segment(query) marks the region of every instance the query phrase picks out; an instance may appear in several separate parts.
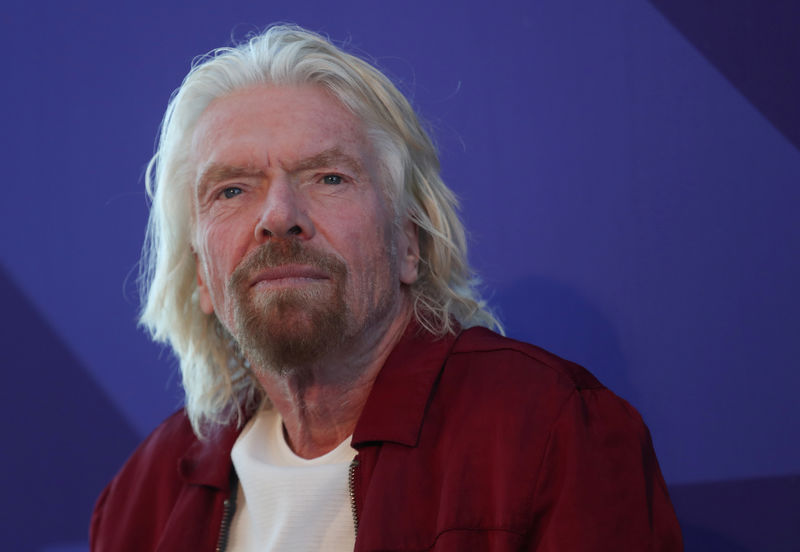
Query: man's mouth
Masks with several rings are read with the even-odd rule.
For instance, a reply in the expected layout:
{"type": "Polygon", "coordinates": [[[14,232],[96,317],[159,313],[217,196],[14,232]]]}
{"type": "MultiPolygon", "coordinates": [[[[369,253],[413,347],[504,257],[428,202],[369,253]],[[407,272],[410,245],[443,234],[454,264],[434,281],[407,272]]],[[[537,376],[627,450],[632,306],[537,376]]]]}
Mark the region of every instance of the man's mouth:
{"type": "Polygon", "coordinates": [[[302,285],[319,282],[330,279],[329,275],[321,269],[308,265],[292,264],[261,269],[251,281],[250,287],[258,287],[263,288],[302,285]]]}

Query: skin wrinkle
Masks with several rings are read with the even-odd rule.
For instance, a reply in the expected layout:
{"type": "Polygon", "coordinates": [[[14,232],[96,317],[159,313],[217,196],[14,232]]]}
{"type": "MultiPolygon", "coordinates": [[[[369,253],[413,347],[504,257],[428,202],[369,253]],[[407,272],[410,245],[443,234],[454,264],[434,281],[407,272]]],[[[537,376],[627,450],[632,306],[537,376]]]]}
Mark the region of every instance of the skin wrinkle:
{"type": "Polygon", "coordinates": [[[252,167],[239,167],[216,163],[211,163],[203,172],[198,180],[198,184],[196,188],[196,198],[200,204],[205,204],[209,198],[207,197],[211,188],[221,182],[245,178],[250,178],[262,180],[266,179],[267,175],[263,170],[252,167]]]}
{"type": "MultiPolygon", "coordinates": [[[[268,176],[265,171],[252,166],[234,166],[218,163],[211,163],[201,172],[196,189],[196,198],[202,205],[211,199],[207,197],[213,187],[219,183],[245,178],[249,178],[261,180],[267,180],[268,176]]],[[[338,166],[344,166],[354,173],[355,177],[360,180],[364,178],[365,171],[361,164],[351,156],[347,154],[338,147],[333,147],[307,158],[290,163],[281,163],[281,167],[290,175],[295,175],[302,172],[323,169],[334,169],[338,166]]]]}

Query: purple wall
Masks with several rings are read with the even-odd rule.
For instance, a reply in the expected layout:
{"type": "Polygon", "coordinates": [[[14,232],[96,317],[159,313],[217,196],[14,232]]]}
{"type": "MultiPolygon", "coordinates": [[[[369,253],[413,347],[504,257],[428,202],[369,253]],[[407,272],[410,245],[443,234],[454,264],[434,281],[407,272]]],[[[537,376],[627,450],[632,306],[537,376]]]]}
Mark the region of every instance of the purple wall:
{"type": "Polygon", "coordinates": [[[0,107],[5,193],[0,208],[0,299],[8,308],[2,334],[4,432],[14,444],[0,455],[6,499],[2,513],[3,545],[18,551],[74,552],[85,549],[87,519],[95,496],[138,441],[181,402],[175,360],[136,329],[136,266],[147,212],[142,177],[170,91],[178,86],[194,56],[276,21],[297,22],[369,54],[390,74],[430,122],[441,149],[445,179],[460,196],[472,246],[471,257],[512,336],[533,342],[585,365],[641,411],[649,426],[684,529],[688,550],[791,551],[800,538],[800,421],[795,396],[800,380],[800,291],[800,101],[800,7],[787,1],[756,5],[755,1],[504,1],[447,8],[420,0],[395,4],[307,1],[301,8],[254,2],[87,2],[6,2],[0,10],[0,44],[5,55],[0,107]]]}

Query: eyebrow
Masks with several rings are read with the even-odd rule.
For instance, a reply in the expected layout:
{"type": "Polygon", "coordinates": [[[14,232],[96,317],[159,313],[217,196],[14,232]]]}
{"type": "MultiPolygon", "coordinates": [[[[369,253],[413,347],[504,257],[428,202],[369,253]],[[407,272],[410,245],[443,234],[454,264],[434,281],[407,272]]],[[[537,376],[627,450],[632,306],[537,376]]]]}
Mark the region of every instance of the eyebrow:
{"type": "Polygon", "coordinates": [[[197,193],[198,198],[204,197],[208,189],[217,183],[222,181],[243,178],[266,178],[265,172],[254,167],[242,167],[216,163],[211,163],[203,172],[198,180],[197,193]]]}
{"type": "MultiPolygon", "coordinates": [[[[338,147],[333,147],[314,155],[297,161],[281,165],[287,172],[294,173],[338,165],[342,165],[354,172],[358,177],[362,177],[364,172],[362,165],[353,157],[344,152],[338,147]]],[[[244,178],[255,178],[266,179],[266,174],[263,170],[253,167],[234,166],[212,162],[203,172],[198,180],[196,197],[203,198],[210,187],[219,182],[244,178]]]]}
{"type": "Polygon", "coordinates": [[[287,164],[282,164],[283,168],[289,173],[293,173],[317,169],[323,167],[329,167],[337,165],[342,165],[354,172],[357,176],[361,177],[364,172],[362,165],[354,158],[343,151],[338,147],[333,147],[312,156],[287,164]]]}

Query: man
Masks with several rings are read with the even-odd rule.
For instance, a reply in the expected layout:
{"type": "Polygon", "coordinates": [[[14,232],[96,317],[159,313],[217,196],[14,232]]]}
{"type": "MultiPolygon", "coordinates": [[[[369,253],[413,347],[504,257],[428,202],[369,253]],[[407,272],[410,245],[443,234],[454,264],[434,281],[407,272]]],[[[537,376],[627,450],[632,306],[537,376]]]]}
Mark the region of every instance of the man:
{"type": "Polygon", "coordinates": [[[478,295],[466,260],[464,231],[455,213],[453,196],[440,179],[436,152],[407,101],[381,73],[314,34],[294,27],[274,27],[241,47],[219,50],[193,68],[167,109],[158,150],[147,172],[153,202],[147,244],[143,322],[157,340],[168,341],[180,359],[187,404],[149,436],[99,498],[90,529],[93,551],[252,550],[680,550],[680,533],[646,428],[636,412],[581,368],[534,347],[504,338],[485,328],[499,326],[478,295]]]}

